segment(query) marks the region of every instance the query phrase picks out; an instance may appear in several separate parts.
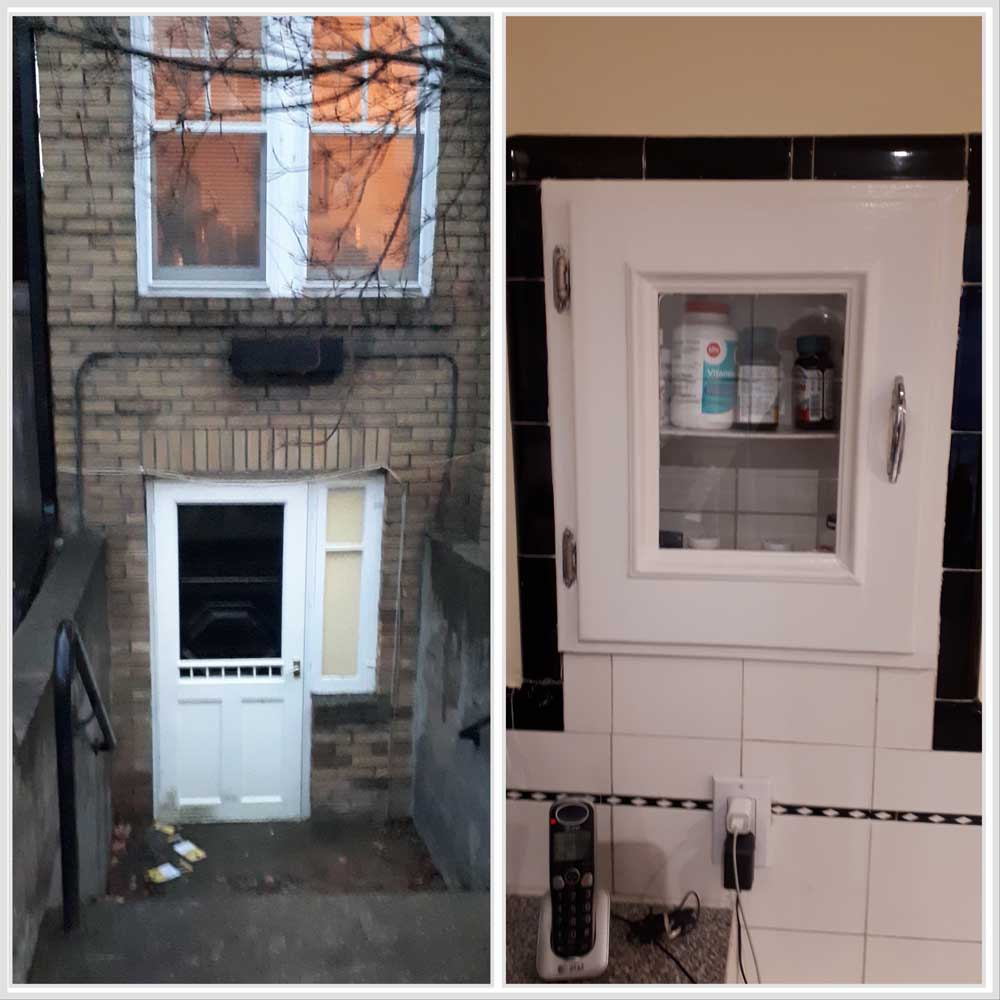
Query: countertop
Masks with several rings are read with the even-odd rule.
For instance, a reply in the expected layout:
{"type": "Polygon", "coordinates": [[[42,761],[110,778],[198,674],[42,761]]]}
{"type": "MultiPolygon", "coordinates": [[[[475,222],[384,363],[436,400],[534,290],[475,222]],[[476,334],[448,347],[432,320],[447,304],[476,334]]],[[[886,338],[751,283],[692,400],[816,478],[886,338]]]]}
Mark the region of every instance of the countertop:
{"type": "MultiPolygon", "coordinates": [[[[630,919],[640,918],[650,910],[649,905],[612,902],[609,966],[606,974],[593,982],[620,984],[637,983],[687,984],[687,979],[674,962],[654,945],[633,943],[629,939],[629,928],[617,915],[630,919]]],[[[703,908],[696,929],[666,945],[699,983],[725,983],[731,924],[731,911],[726,908],[703,908]]],[[[541,983],[536,972],[536,945],[540,897],[507,896],[507,935],[506,961],[508,983],[541,983]]]]}

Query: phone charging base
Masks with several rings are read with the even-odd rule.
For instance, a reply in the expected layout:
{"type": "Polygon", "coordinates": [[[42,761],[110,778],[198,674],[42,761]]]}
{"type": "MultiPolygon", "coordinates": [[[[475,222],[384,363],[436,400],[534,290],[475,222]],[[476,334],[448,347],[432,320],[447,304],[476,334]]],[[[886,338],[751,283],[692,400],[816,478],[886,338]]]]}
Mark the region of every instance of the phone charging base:
{"type": "Polygon", "coordinates": [[[536,967],[539,977],[546,981],[581,980],[598,978],[607,970],[609,956],[610,895],[605,889],[596,889],[594,893],[594,914],[595,936],[594,945],[586,955],[570,957],[556,956],[551,947],[552,902],[549,893],[542,898],[539,919],[537,943],[536,967]]]}

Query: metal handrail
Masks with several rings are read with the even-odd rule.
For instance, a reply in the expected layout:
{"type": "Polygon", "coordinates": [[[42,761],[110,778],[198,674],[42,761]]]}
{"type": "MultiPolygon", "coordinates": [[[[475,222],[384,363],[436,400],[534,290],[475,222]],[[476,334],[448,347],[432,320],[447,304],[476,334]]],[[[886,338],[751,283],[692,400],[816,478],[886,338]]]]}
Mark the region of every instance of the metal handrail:
{"type": "Polygon", "coordinates": [[[79,675],[92,709],[92,716],[99,724],[103,739],[91,743],[95,753],[115,750],[117,742],[105,705],[96,684],[88,653],[74,621],[66,618],[57,628],[54,647],[53,686],[62,879],[64,930],[69,931],[78,926],[80,917],[79,852],[77,823],[74,737],[76,729],[72,701],[72,686],[74,674],[79,675]]]}

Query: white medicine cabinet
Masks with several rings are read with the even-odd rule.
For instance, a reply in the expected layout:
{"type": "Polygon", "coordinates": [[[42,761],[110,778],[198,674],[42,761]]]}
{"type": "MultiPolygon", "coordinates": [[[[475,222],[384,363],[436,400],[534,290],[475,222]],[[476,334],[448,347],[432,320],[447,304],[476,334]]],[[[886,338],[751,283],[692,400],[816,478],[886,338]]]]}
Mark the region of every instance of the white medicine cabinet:
{"type": "Polygon", "coordinates": [[[956,348],[966,193],[965,183],[725,182],[552,182],[542,186],[554,489],[558,551],[563,561],[559,597],[560,650],[696,652],[711,646],[735,655],[927,667],[936,663],[939,595],[953,366],[956,348]]]}

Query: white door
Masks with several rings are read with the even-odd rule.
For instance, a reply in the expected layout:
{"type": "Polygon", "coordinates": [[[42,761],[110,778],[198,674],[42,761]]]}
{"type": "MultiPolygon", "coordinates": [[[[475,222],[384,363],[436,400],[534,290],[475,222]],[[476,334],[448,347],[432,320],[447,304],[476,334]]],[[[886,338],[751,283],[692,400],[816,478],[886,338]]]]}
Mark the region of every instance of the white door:
{"type": "Polygon", "coordinates": [[[291,820],[303,816],[304,610],[306,582],[307,485],[178,483],[153,481],[148,488],[150,548],[150,604],[153,644],[154,803],[157,818],[185,822],[291,820]]]}
{"type": "Polygon", "coordinates": [[[578,578],[560,587],[560,648],[727,646],[733,655],[822,651],[824,659],[932,666],[935,659],[951,387],[957,329],[966,186],[958,183],[882,184],[755,182],[545,182],[543,199],[557,531],[576,534],[578,578]],[[798,412],[797,380],[829,378],[826,421],[798,412]],[[891,427],[904,419],[896,391],[901,375],[907,404],[903,461],[895,482],[888,473],[891,427]],[[557,249],[570,258],[571,294],[568,309],[558,310],[552,293],[557,249]],[[774,402],[740,415],[736,394],[770,385],[774,402]]]}

